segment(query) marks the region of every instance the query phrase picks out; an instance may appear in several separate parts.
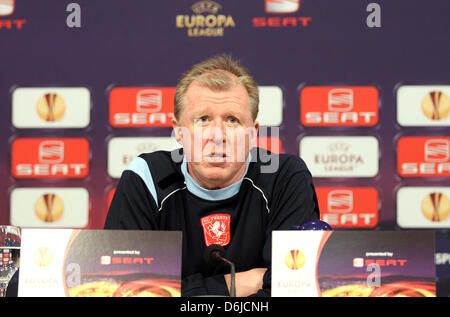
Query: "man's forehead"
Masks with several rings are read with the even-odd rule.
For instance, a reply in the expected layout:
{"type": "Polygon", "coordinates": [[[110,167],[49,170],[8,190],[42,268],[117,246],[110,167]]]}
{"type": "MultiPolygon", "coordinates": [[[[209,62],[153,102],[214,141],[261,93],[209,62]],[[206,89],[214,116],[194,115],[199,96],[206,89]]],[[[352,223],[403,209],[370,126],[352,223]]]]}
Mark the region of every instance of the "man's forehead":
{"type": "Polygon", "coordinates": [[[188,103],[197,103],[199,100],[199,98],[204,99],[235,99],[241,102],[245,103],[249,102],[249,96],[247,91],[244,85],[240,83],[236,83],[229,87],[225,87],[219,88],[210,87],[200,82],[192,82],[187,91],[185,96],[188,103]]]}
{"type": "Polygon", "coordinates": [[[186,91],[186,95],[193,88],[210,90],[211,91],[227,91],[235,88],[240,87],[246,90],[244,85],[239,81],[238,77],[230,73],[228,73],[226,77],[215,77],[210,74],[204,74],[198,77],[191,82],[186,91]]]}

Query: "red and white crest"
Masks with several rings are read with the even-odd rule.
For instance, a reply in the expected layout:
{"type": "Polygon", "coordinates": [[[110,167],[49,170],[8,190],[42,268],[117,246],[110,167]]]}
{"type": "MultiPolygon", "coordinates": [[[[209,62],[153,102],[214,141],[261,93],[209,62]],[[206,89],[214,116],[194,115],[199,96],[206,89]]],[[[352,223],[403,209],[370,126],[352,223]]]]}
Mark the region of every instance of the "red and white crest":
{"type": "Polygon", "coordinates": [[[201,218],[201,222],[203,229],[205,242],[206,246],[213,244],[217,244],[222,246],[226,246],[230,241],[230,222],[231,216],[228,214],[214,214],[201,218]]]}

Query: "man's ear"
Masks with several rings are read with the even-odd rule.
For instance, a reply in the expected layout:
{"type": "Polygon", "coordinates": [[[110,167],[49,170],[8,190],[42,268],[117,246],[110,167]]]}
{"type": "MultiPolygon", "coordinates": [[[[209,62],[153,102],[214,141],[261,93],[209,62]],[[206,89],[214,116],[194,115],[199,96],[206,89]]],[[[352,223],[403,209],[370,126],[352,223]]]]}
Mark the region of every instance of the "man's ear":
{"type": "Polygon", "coordinates": [[[257,146],[257,138],[258,134],[259,124],[258,122],[255,122],[254,125],[246,129],[246,133],[248,137],[249,143],[249,147],[250,149],[257,146]]]}
{"type": "Polygon", "coordinates": [[[182,144],[183,136],[183,129],[181,128],[176,120],[177,119],[172,119],[172,125],[174,134],[177,142],[181,145],[184,145],[182,144]]]}
{"type": "Polygon", "coordinates": [[[259,128],[259,122],[255,121],[254,127],[255,129],[256,134],[255,137],[257,137],[259,128]]]}
{"type": "Polygon", "coordinates": [[[253,131],[254,135],[252,135],[253,142],[255,142],[255,146],[256,146],[257,136],[258,138],[259,123],[256,121],[255,120],[254,127],[253,131]]]}

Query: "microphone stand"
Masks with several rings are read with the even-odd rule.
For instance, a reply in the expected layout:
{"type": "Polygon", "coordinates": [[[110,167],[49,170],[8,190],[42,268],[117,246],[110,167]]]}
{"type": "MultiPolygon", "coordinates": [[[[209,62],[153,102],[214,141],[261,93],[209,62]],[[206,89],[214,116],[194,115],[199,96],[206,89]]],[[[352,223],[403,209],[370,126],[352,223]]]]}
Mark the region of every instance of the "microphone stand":
{"type": "Polygon", "coordinates": [[[230,297],[236,297],[235,280],[235,267],[234,263],[221,256],[219,252],[217,252],[216,255],[219,258],[223,261],[229,264],[231,268],[231,280],[230,293],[230,297]]]}

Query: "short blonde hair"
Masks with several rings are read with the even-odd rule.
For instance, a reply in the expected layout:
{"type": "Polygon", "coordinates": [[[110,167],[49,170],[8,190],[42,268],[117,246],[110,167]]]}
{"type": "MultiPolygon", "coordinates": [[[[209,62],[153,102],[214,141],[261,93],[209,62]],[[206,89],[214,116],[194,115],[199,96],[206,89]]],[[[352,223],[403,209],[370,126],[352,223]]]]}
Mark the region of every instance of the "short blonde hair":
{"type": "Polygon", "coordinates": [[[226,90],[231,88],[235,81],[230,74],[237,76],[237,82],[241,84],[246,88],[249,98],[250,110],[254,122],[258,114],[259,100],[259,93],[257,84],[247,69],[242,66],[239,61],[233,60],[231,56],[227,54],[222,54],[208,59],[193,66],[184,73],[176,88],[174,103],[174,115],[176,120],[179,120],[185,97],[188,87],[194,80],[199,82],[212,90],[226,90]]]}

